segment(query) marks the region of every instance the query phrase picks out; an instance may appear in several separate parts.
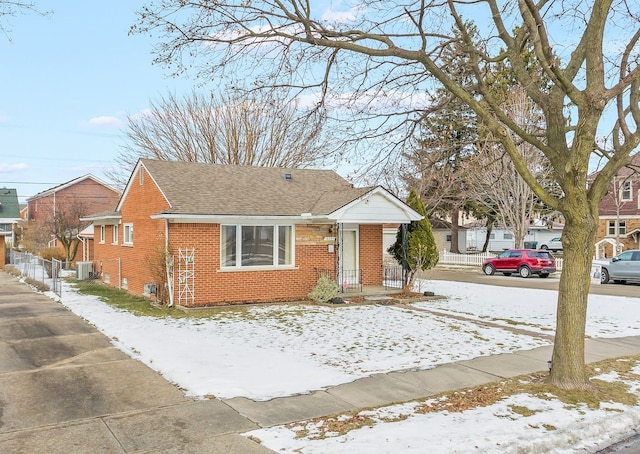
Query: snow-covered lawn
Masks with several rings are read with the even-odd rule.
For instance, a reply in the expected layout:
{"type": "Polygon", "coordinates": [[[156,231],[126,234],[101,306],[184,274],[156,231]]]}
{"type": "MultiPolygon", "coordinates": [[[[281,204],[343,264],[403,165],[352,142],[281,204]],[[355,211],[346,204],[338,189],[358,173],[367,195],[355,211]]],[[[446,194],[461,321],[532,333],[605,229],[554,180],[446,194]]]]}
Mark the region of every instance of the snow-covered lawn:
{"type": "Polygon", "coordinates": [[[259,400],[310,392],[375,374],[404,369],[427,369],[438,365],[481,356],[533,348],[550,343],[546,339],[516,334],[507,330],[484,327],[475,323],[436,315],[409,307],[366,305],[344,305],[333,307],[306,305],[274,305],[222,310],[210,318],[164,319],[137,316],[111,308],[96,298],[65,291],[62,303],[89,321],[114,340],[115,344],[159,372],[168,380],[175,383],[194,396],[214,395],[221,398],[244,397],[259,400]]]}
{"type": "MultiPolygon", "coordinates": [[[[457,284],[447,281],[431,280],[421,286],[440,295],[446,295],[448,298],[428,303],[417,303],[416,306],[451,314],[464,316],[468,318],[481,320],[548,334],[552,334],[555,329],[556,315],[557,292],[552,290],[543,290],[524,288],[498,287],[476,284],[457,284]]],[[[635,298],[599,295],[590,295],[587,318],[586,336],[604,338],[640,335],[640,300],[635,298]]]]}
{"type": "MultiPolygon", "coordinates": [[[[464,359],[549,345],[546,339],[473,323],[474,319],[553,335],[557,292],[552,291],[497,287],[456,282],[428,281],[421,286],[446,298],[417,304],[413,307],[280,305],[251,307],[241,310],[223,310],[209,318],[180,319],[139,317],[112,308],[94,297],[79,295],[69,288],[64,288],[62,303],[113,339],[114,344],[157,371],[193,396],[244,397],[261,400],[313,391],[378,373],[403,369],[424,369],[464,359]],[[434,314],[430,311],[463,315],[467,321],[434,314]]],[[[605,410],[568,409],[560,403],[519,395],[486,407],[458,413],[411,414],[411,404],[381,411],[373,428],[358,429],[343,436],[314,441],[304,438],[295,439],[293,429],[278,427],[251,433],[278,452],[400,452],[429,450],[436,452],[572,452],[573,446],[594,446],[610,437],[622,436],[640,424],[640,407],[629,407],[605,410]],[[515,401],[540,410],[535,418],[508,414],[515,401]],[[385,422],[384,413],[397,411],[410,414],[403,422],[385,422]],[[541,436],[550,442],[536,451],[526,447],[541,436]],[[582,433],[586,441],[577,444],[575,433],[582,433]],[[553,430],[546,428],[544,421],[552,421],[553,430]],[[550,449],[565,446],[566,451],[550,449]]],[[[640,336],[640,305],[638,299],[592,295],[590,301],[587,335],[595,337],[640,336]]]]}
{"type": "MultiPolygon", "coordinates": [[[[494,404],[458,412],[444,411],[422,414],[416,409],[422,404],[408,403],[359,412],[358,417],[368,419],[370,424],[341,435],[328,433],[322,438],[318,434],[322,432],[324,421],[303,422],[245,433],[267,447],[279,453],[316,453],[320,454],[341,453],[482,453],[506,454],[511,453],[592,453],[605,448],[631,433],[640,425],[640,407],[604,402],[597,410],[582,404],[570,406],[556,399],[545,399],[526,394],[516,394],[507,397],[494,404]],[[309,435],[295,437],[300,430],[309,435]]],[[[634,384],[636,397],[640,395],[637,389],[640,384],[640,375],[634,384]]]]}

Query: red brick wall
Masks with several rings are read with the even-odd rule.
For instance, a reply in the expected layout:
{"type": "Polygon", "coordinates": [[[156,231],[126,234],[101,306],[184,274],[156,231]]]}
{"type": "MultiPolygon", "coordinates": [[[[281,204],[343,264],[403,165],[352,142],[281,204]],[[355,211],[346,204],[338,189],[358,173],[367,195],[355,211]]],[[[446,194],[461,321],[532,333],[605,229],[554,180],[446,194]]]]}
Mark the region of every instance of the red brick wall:
{"type": "Polygon", "coordinates": [[[364,224],[359,226],[359,263],[362,271],[363,285],[381,285],[383,277],[382,269],[383,263],[383,229],[382,225],[370,225],[364,224]]]}
{"type": "MultiPolygon", "coordinates": [[[[329,225],[295,225],[295,265],[293,269],[253,270],[220,270],[220,224],[170,223],[169,228],[170,253],[175,257],[174,288],[175,304],[199,306],[299,300],[305,298],[317,282],[319,269],[334,270],[336,257],[329,249],[333,235],[329,225]],[[195,249],[193,290],[194,300],[179,301],[179,248],[195,249]]],[[[121,278],[126,279],[128,291],[134,294],[143,294],[143,285],[155,279],[148,262],[164,247],[165,221],[150,219],[151,216],[169,207],[167,203],[151,178],[144,178],[144,185],[139,185],[139,177],[135,175],[121,208],[122,222],[119,227],[118,244],[112,244],[112,226],[106,226],[104,243],[99,242],[99,225],[95,231],[95,259],[101,263],[104,278],[108,273],[111,285],[118,286],[118,263],[114,258],[121,257],[121,278]],[[133,223],[134,229],[133,246],[123,245],[124,223],[133,223]]],[[[360,229],[360,265],[364,273],[365,285],[379,285],[382,281],[382,225],[362,225],[360,229]]]]}
{"type": "Polygon", "coordinates": [[[151,178],[144,178],[144,184],[140,185],[137,175],[131,185],[121,207],[122,222],[118,227],[118,244],[112,244],[113,236],[113,226],[106,226],[104,243],[100,243],[100,227],[96,224],[94,234],[95,261],[102,261],[103,273],[103,280],[107,272],[110,276],[110,284],[118,286],[118,262],[114,259],[119,257],[121,261],[121,281],[126,283],[127,290],[134,294],[142,294],[144,284],[150,283],[154,278],[149,262],[154,260],[157,251],[164,251],[165,243],[164,236],[165,222],[161,220],[154,220],[149,217],[168,208],[168,204],[151,178]],[[124,224],[133,223],[133,246],[123,244],[124,224]]]}
{"type": "MultiPolygon", "coordinates": [[[[194,306],[197,306],[297,300],[304,299],[316,283],[318,277],[317,268],[334,269],[335,254],[328,252],[328,246],[323,237],[328,236],[328,226],[296,226],[295,269],[263,270],[235,270],[229,271],[220,269],[220,224],[171,224],[170,229],[171,251],[178,261],[178,248],[195,248],[194,306]]],[[[181,304],[178,300],[178,262],[175,266],[176,304],[181,304]]]]}
{"type": "Polygon", "coordinates": [[[52,214],[54,205],[59,208],[63,208],[65,205],[78,203],[83,205],[83,215],[89,215],[107,211],[114,210],[118,202],[120,195],[112,190],[93,180],[88,178],[70,186],[59,190],[54,194],[52,194],[28,201],[28,216],[29,220],[43,220],[48,218],[52,214]]]}

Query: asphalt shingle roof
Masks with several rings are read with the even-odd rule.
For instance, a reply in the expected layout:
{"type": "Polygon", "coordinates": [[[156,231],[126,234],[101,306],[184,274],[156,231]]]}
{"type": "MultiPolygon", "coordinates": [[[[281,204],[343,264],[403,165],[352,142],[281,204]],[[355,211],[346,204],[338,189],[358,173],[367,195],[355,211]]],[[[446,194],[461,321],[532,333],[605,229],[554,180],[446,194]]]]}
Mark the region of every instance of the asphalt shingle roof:
{"type": "Polygon", "coordinates": [[[148,171],[171,205],[164,213],[169,214],[211,215],[298,216],[304,213],[319,215],[331,213],[368,192],[373,188],[355,188],[332,170],[292,169],[196,163],[142,159],[141,163],[148,171]]]}
{"type": "Polygon", "coordinates": [[[0,188],[0,219],[20,219],[20,209],[16,189],[0,188]]]}

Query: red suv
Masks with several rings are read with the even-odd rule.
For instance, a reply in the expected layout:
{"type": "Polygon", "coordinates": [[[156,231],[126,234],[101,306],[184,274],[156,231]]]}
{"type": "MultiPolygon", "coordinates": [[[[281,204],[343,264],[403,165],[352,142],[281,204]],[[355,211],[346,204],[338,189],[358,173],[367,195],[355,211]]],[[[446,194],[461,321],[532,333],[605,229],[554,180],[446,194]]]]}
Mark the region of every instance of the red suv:
{"type": "Polygon", "coordinates": [[[501,272],[507,276],[517,272],[521,277],[526,278],[533,274],[537,274],[542,278],[547,278],[549,274],[556,271],[556,264],[555,259],[548,251],[542,250],[520,249],[514,249],[505,251],[495,257],[485,259],[482,265],[483,272],[487,275],[493,275],[496,271],[501,272]]]}

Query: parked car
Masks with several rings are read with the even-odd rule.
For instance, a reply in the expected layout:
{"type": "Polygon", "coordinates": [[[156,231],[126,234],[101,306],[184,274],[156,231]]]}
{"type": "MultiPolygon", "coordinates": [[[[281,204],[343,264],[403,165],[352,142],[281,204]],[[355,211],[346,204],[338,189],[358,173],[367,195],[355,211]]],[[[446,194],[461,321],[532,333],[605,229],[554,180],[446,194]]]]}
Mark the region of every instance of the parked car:
{"type": "Polygon", "coordinates": [[[628,281],[640,281],[640,250],[627,250],[617,255],[607,262],[601,264],[601,283],[606,284],[611,280],[615,283],[625,283],[628,281]]]}
{"type": "Polygon", "coordinates": [[[562,239],[561,237],[556,237],[540,245],[540,249],[546,250],[550,250],[554,252],[561,251],[563,250],[562,239]]]}
{"type": "Polygon", "coordinates": [[[487,275],[493,275],[496,271],[501,272],[507,276],[517,272],[521,277],[526,278],[533,274],[537,274],[542,278],[547,278],[549,274],[556,271],[556,262],[554,257],[549,252],[544,250],[522,249],[511,249],[503,252],[496,257],[488,258],[483,261],[482,270],[487,275]]]}

